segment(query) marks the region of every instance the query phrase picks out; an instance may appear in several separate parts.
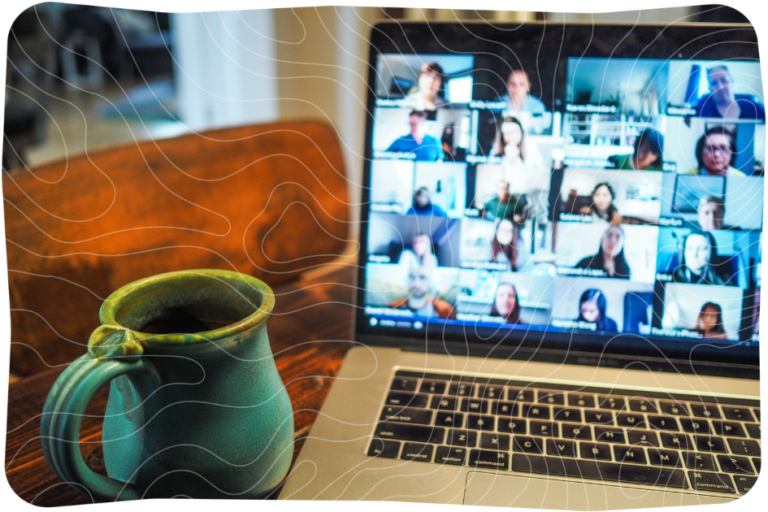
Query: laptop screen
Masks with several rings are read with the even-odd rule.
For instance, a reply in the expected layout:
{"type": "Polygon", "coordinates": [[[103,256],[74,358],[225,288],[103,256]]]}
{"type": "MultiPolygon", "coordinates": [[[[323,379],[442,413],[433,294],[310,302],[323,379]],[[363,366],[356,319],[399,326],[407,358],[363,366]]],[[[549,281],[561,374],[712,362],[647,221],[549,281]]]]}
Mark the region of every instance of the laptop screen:
{"type": "Polygon", "coordinates": [[[370,123],[365,206],[363,307],[359,319],[369,332],[400,332],[416,338],[427,332],[471,334],[487,342],[538,333],[581,336],[608,341],[621,334],[668,341],[750,345],[758,342],[766,114],[759,61],[735,54],[727,58],[660,58],[560,55],[559,65],[565,67],[548,76],[538,67],[521,65],[512,58],[489,59],[485,53],[467,51],[442,53],[374,52],[373,108],[370,123]]]}

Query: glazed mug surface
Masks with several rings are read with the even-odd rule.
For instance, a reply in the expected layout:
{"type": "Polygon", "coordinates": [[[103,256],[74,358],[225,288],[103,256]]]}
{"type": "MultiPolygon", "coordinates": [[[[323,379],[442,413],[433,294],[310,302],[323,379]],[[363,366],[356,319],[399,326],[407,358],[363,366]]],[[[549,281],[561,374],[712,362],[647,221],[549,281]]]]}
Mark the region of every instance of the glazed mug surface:
{"type": "Polygon", "coordinates": [[[233,272],[214,270],[192,270],[162,274],[137,281],[120,288],[107,298],[99,311],[101,324],[89,338],[87,354],[74,361],[60,376],[47,397],[41,421],[41,441],[47,462],[64,481],[102,501],[163,497],[222,498],[264,498],[274,491],[286,476],[292,457],[294,433],[292,405],[276,367],[267,336],[266,321],[274,306],[274,295],[267,285],[253,277],[233,272]],[[111,386],[101,439],[108,477],[94,472],[85,463],[80,452],[79,431],[88,403],[99,388],[108,382],[111,386]]]}

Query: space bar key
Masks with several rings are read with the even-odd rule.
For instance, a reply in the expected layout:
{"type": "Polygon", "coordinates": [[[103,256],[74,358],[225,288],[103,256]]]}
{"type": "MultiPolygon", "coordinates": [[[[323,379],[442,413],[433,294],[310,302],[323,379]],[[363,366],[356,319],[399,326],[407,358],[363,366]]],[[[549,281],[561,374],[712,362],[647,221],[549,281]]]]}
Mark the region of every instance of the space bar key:
{"type": "Polygon", "coordinates": [[[681,489],[688,489],[685,475],[683,471],[675,469],[605,462],[548,457],[542,457],[524,454],[514,454],[512,458],[512,471],[556,476],[626,483],[631,483],[681,489]]]}

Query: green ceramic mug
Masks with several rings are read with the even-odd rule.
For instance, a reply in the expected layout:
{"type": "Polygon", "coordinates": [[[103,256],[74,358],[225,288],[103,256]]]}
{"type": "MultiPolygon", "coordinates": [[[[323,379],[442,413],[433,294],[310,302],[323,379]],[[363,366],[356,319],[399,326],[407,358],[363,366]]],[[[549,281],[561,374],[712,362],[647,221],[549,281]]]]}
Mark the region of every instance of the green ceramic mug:
{"type": "Polygon", "coordinates": [[[220,270],[191,270],[153,276],[122,287],[107,298],[100,310],[101,325],[90,336],[87,354],[76,360],[63,372],[50,391],[41,420],[41,442],[48,463],[65,482],[102,500],[136,499],[154,497],[231,498],[263,498],[275,490],[287,473],[292,457],[294,426],[291,402],[278,373],[267,336],[266,321],[274,305],[274,296],[267,284],[249,276],[220,270]],[[109,382],[111,386],[101,439],[108,477],[92,471],[83,461],[79,444],[80,423],[89,401],[99,388],[109,382]]]}

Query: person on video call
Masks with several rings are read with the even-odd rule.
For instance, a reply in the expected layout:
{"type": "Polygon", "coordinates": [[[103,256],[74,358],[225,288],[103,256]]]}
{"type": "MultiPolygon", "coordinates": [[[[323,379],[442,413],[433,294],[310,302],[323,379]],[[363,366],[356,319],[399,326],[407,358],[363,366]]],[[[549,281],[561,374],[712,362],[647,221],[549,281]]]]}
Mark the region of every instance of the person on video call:
{"type": "Polygon", "coordinates": [[[649,128],[643,131],[635,140],[633,154],[629,155],[617,155],[609,157],[609,161],[612,162],[616,169],[623,170],[663,170],[663,154],[664,136],[657,131],[649,128]]]}
{"type": "Polygon", "coordinates": [[[522,124],[518,118],[509,116],[504,118],[498,127],[494,144],[494,155],[502,158],[502,163],[508,165],[543,165],[543,159],[535,146],[526,143],[525,133],[522,124]]]}
{"type": "Polygon", "coordinates": [[[510,193],[509,188],[510,184],[505,180],[500,180],[497,184],[497,195],[483,206],[483,217],[491,219],[507,219],[511,221],[516,225],[522,225],[526,219],[526,203],[525,198],[510,193]]]}
{"type": "Polygon", "coordinates": [[[442,147],[439,141],[434,137],[427,133],[427,113],[422,110],[412,110],[409,115],[410,133],[402,136],[397,139],[388,147],[387,152],[415,153],[415,161],[436,161],[442,157],[442,147]]]}
{"type": "Polygon", "coordinates": [[[413,88],[406,97],[408,105],[417,110],[432,111],[447,104],[443,96],[444,71],[442,67],[436,62],[422,64],[418,80],[418,85],[413,88]]]}
{"type": "Polygon", "coordinates": [[[523,112],[538,114],[546,112],[546,108],[543,102],[538,98],[530,94],[531,85],[528,74],[523,70],[512,70],[508,76],[506,86],[507,93],[503,95],[498,99],[507,102],[507,107],[504,115],[512,115],[523,112]]]}
{"type": "Polygon", "coordinates": [[[415,215],[441,217],[447,217],[446,212],[438,205],[432,204],[430,193],[428,187],[419,187],[413,195],[412,205],[405,214],[408,215],[415,215]]]}
{"type": "Polygon", "coordinates": [[[707,78],[711,92],[700,99],[696,107],[698,117],[714,118],[760,120],[764,122],[766,118],[764,105],[756,101],[754,96],[746,94],[735,94],[734,89],[734,81],[726,65],[718,65],[707,69],[707,78]]]}
{"type": "Polygon", "coordinates": [[[607,275],[607,277],[625,279],[630,279],[630,269],[624,254],[624,239],[625,237],[623,229],[617,225],[610,225],[602,235],[600,247],[596,255],[585,257],[577,263],[576,268],[590,269],[595,270],[603,270],[607,275]]]}
{"type": "Polygon", "coordinates": [[[687,235],[682,241],[682,261],[673,274],[673,281],[680,283],[718,285],[728,284],[716,270],[715,266],[719,260],[715,240],[710,232],[694,232],[687,235]]]}
{"type": "Polygon", "coordinates": [[[684,173],[685,174],[716,175],[734,177],[743,177],[747,175],[731,165],[735,162],[737,151],[733,134],[723,126],[716,126],[706,130],[705,134],[698,141],[696,147],[696,158],[699,166],[684,173]]]}
{"type": "Polygon", "coordinates": [[[516,288],[511,283],[502,283],[496,289],[494,302],[492,308],[491,315],[503,318],[505,324],[519,324],[520,310],[516,288]]]}
{"type": "Polygon", "coordinates": [[[597,331],[618,332],[618,327],[616,322],[606,315],[607,302],[604,294],[600,291],[596,289],[587,289],[582,294],[579,302],[580,306],[579,315],[576,321],[590,322],[596,324],[597,331]]]}
{"type": "Polygon", "coordinates": [[[398,264],[407,267],[411,273],[415,268],[421,268],[430,271],[438,266],[438,262],[433,250],[432,241],[429,235],[425,233],[417,233],[412,237],[411,249],[406,249],[401,253],[398,264]]]}
{"type": "Polygon", "coordinates": [[[413,312],[416,316],[425,317],[455,318],[456,314],[455,309],[447,302],[432,295],[430,278],[432,272],[423,268],[417,268],[409,272],[408,285],[408,296],[390,304],[390,308],[397,309],[407,309],[413,312]]]}
{"type": "Polygon", "coordinates": [[[616,225],[620,224],[622,220],[620,215],[613,203],[615,196],[613,189],[609,183],[604,182],[596,185],[592,194],[592,206],[583,208],[580,212],[585,215],[591,215],[593,218],[593,223],[606,223],[616,225]]]}
{"type": "Polygon", "coordinates": [[[705,196],[700,199],[697,212],[699,226],[702,231],[709,231],[725,229],[723,219],[725,206],[722,198],[713,196],[705,196]]]}
{"type": "Polygon", "coordinates": [[[517,271],[517,246],[519,238],[517,230],[513,223],[508,219],[500,219],[497,223],[494,237],[491,243],[492,261],[496,263],[503,263],[508,271],[517,271]]]}
{"type": "Polygon", "coordinates": [[[703,304],[697,319],[695,328],[693,330],[703,335],[704,338],[717,339],[727,339],[727,335],[723,326],[722,309],[720,305],[712,302],[708,302],[703,304]]]}

